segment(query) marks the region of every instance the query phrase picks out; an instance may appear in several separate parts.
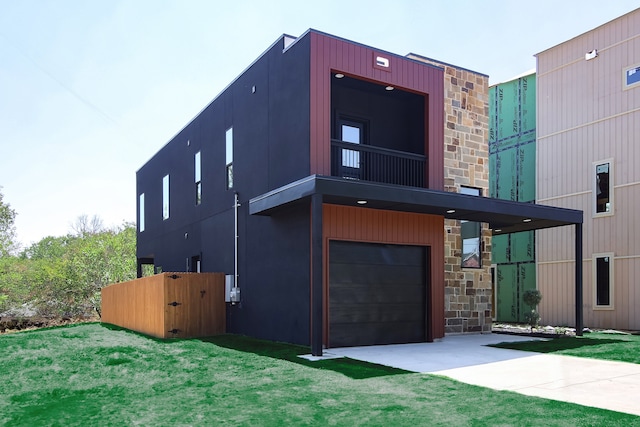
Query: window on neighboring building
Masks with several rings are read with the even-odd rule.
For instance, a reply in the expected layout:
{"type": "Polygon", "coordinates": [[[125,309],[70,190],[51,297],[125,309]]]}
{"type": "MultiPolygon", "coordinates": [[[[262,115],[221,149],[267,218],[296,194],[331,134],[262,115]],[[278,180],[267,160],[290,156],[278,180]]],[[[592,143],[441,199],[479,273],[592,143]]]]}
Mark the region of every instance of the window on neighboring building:
{"type": "MultiPolygon", "coordinates": [[[[461,220],[461,227],[462,249],[462,257],[461,266],[464,268],[482,268],[481,260],[482,256],[481,249],[481,223],[477,222],[461,220]]],[[[461,186],[459,193],[476,196],[481,196],[481,189],[477,188],[461,186]]]]}
{"type": "Polygon", "coordinates": [[[594,197],[595,201],[595,215],[610,214],[613,212],[613,196],[612,161],[602,161],[594,163],[595,169],[594,197]]]}
{"type": "Polygon", "coordinates": [[[640,65],[634,65],[634,66],[624,69],[624,88],[636,87],[636,86],[640,87],[640,65]]]}
{"type": "Polygon", "coordinates": [[[169,175],[167,175],[163,177],[163,209],[162,213],[163,217],[163,221],[169,218],[169,175]]]}
{"type": "Polygon", "coordinates": [[[201,153],[199,150],[195,155],[195,174],[194,178],[195,182],[195,201],[196,205],[200,205],[202,200],[201,172],[201,153]]]}
{"type": "Polygon", "coordinates": [[[141,193],[139,197],[139,215],[138,222],[139,232],[143,232],[145,229],[145,207],[144,203],[145,195],[144,193],[141,193]]]}
{"type": "Polygon", "coordinates": [[[226,132],[226,177],[227,189],[233,188],[233,129],[231,126],[226,132]]]}
{"type": "Polygon", "coordinates": [[[594,265],[593,272],[594,276],[595,298],[595,308],[613,308],[613,265],[614,253],[605,253],[603,254],[594,254],[594,265]]]}

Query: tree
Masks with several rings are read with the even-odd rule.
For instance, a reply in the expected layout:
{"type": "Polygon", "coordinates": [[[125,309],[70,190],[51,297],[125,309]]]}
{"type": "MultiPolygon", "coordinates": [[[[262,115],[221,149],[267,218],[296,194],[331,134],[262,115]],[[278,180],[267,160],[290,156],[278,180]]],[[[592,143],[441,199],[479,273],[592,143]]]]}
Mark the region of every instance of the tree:
{"type": "Polygon", "coordinates": [[[136,278],[136,257],[135,253],[136,235],[136,228],[134,223],[125,223],[121,227],[105,230],[101,232],[89,235],[77,240],[68,253],[69,269],[67,274],[70,282],[70,288],[74,290],[76,299],[84,305],[85,309],[93,308],[100,314],[100,290],[108,284],[130,280],[136,278]]]}
{"type": "Polygon", "coordinates": [[[31,300],[30,289],[30,283],[29,260],[11,256],[0,257],[0,313],[21,307],[24,303],[31,300]]]}
{"type": "Polygon", "coordinates": [[[16,215],[16,213],[9,204],[3,201],[3,195],[0,191],[0,257],[5,257],[14,253],[17,249],[17,245],[15,242],[15,235],[16,233],[14,224],[16,215]]]}
{"type": "MultiPolygon", "coordinates": [[[[38,314],[45,316],[81,316],[91,314],[93,310],[100,312],[100,290],[108,284],[135,279],[136,275],[136,228],[134,223],[125,223],[120,226],[107,229],[85,229],[77,235],[70,234],[59,237],[46,237],[24,249],[18,257],[0,257],[0,296],[0,311],[18,308],[25,303],[37,310],[38,314]]],[[[100,218],[92,224],[102,224],[100,218]]]]}
{"type": "Polygon", "coordinates": [[[33,260],[49,260],[64,257],[67,249],[77,237],[69,235],[65,236],[57,237],[50,236],[43,238],[39,241],[32,244],[21,252],[21,257],[33,260]]]}
{"type": "Polygon", "coordinates": [[[80,237],[84,237],[88,235],[93,235],[104,231],[104,225],[102,219],[97,215],[93,215],[90,219],[87,214],[83,214],[78,216],[75,222],[71,224],[71,228],[75,235],[80,237]]]}
{"type": "Polygon", "coordinates": [[[22,280],[20,290],[29,297],[21,302],[27,302],[37,309],[39,314],[45,316],[67,316],[79,314],[73,290],[75,284],[73,271],[69,266],[68,255],[71,249],[80,238],[70,235],[58,237],[46,237],[22,251],[20,258],[26,263],[21,275],[22,280]]]}

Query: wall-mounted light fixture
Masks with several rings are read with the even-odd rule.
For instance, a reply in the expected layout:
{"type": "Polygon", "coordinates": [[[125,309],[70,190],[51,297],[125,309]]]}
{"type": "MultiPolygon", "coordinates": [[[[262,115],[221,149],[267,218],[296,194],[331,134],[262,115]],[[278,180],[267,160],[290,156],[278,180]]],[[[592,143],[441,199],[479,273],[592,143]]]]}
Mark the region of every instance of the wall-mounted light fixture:
{"type": "Polygon", "coordinates": [[[585,60],[590,60],[595,58],[598,56],[597,49],[593,49],[592,51],[586,53],[585,56],[585,60]]]}
{"type": "Polygon", "coordinates": [[[379,67],[388,68],[389,68],[390,63],[388,58],[381,56],[376,56],[375,61],[375,65],[379,67]]]}

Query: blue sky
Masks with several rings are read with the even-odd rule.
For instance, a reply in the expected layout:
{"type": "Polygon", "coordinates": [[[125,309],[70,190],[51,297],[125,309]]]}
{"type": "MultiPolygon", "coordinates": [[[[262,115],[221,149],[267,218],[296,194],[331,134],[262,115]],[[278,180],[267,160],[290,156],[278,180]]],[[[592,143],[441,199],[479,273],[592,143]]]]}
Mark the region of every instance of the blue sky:
{"type": "Polygon", "coordinates": [[[534,54],[581,34],[638,7],[638,1],[542,0],[535,2],[507,1],[367,1],[331,0],[315,1],[121,0],[0,0],[0,185],[6,201],[19,213],[16,222],[18,238],[25,246],[48,235],[65,235],[78,215],[99,215],[108,226],[135,220],[135,172],[177,132],[283,33],[296,36],[311,28],[402,55],[412,52],[490,75],[491,85],[535,68],[534,54]]]}

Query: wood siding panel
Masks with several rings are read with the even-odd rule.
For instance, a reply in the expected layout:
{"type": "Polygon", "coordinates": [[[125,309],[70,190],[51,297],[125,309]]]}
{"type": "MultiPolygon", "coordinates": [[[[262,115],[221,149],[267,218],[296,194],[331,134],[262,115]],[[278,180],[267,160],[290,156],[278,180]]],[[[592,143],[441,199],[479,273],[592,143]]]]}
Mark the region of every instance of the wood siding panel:
{"type": "MultiPolygon", "coordinates": [[[[178,273],[179,279],[166,281],[165,292],[166,292],[165,319],[166,331],[178,329],[179,333],[175,336],[184,337],[198,337],[211,336],[225,333],[226,329],[225,300],[225,282],[224,275],[220,273],[200,273],[196,274],[178,273]],[[167,305],[177,300],[181,304],[175,307],[167,305]]],[[[172,333],[167,335],[171,337],[172,333]]]]}
{"type": "MultiPolygon", "coordinates": [[[[583,244],[584,270],[584,326],[640,330],[639,302],[637,274],[640,267],[640,227],[637,214],[640,203],[640,147],[637,137],[640,133],[640,87],[625,89],[623,85],[623,69],[638,64],[640,55],[640,9],[537,55],[538,64],[537,85],[537,201],[542,204],[584,210],[584,240],[583,244]],[[614,252],[614,311],[594,308],[592,266],[593,253],[614,252]],[[613,215],[600,217],[593,217],[594,162],[613,159],[613,215]],[[598,48],[598,57],[588,61],[584,59],[585,52],[598,48]]],[[[544,323],[573,324],[573,304],[574,232],[572,226],[549,231],[545,230],[537,232],[538,285],[543,294],[541,313],[544,323]]]]}
{"type": "MultiPolygon", "coordinates": [[[[410,213],[341,206],[325,204],[323,208],[323,219],[324,287],[325,301],[328,301],[328,251],[329,241],[333,239],[339,240],[394,244],[426,246],[430,247],[431,257],[430,261],[431,269],[428,279],[432,293],[428,298],[428,314],[432,327],[433,338],[440,338],[444,336],[444,262],[444,223],[442,217],[410,213]]],[[[324,318],[325,331],[328,331],[328,319],[324,318]]]]}
{"type": "Polygon", "coordinates": [[[444,189],[443,144],[444,120],[443,103],[444,98],[443,73],[441,69],[423,64],[386,52],[380,53],[391,60],[390,71],[381,70],[374,67],[374,56],[377,51],[368,47],[314,32],[311,32],[311,92],[310,96],[311,108],[311,174],[331,175],[330,160],[331,118],[331,71],[338,71],[360,79],[390,85],[425,96],[425,124],[427,128],[425,146],[425,152],[428,156],[428,187],[440,190],[444,189]]]}
{"type": "Polygon", "coordinates": [[[224,333],[226,329],[226,306],[224,300],[224,273],[184,273],[180,272],[177,279],[170,278],[175,273],[165,273],[110,285],[102,289],[102,322],[109,323],[159,338],[184,338],[209,336],[224,333]],[[174,302],[180,303],[176,306],[168,305],[174,302]],[[175,329],[176,333],[169,332],[175,329]]]}
{"type": "Polygon", "coordinates": [[[102,322],[112,324],[153,336],[158,337],[164,337],[164,314],[164,275],[155,275],[134,280],[110,285],[102,289],[102,322]]]}

